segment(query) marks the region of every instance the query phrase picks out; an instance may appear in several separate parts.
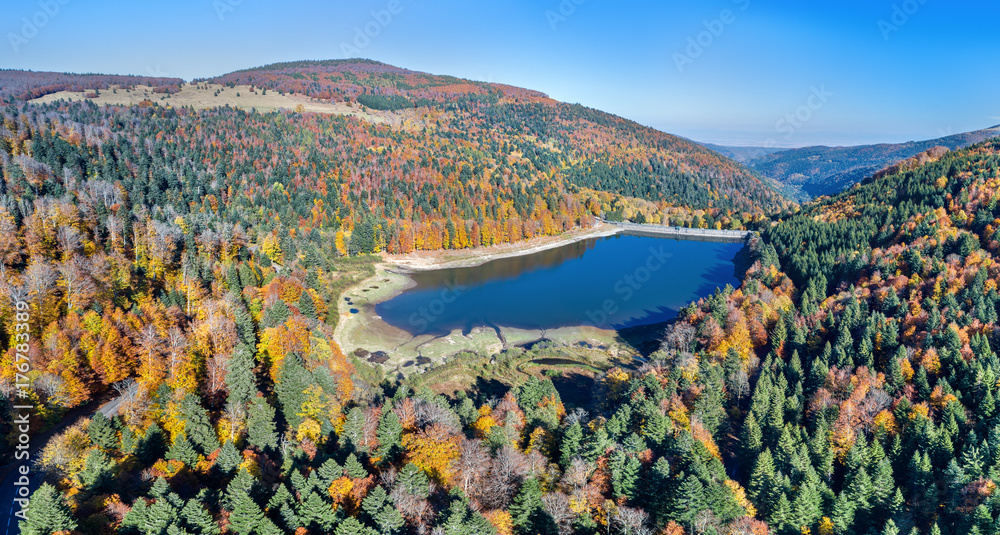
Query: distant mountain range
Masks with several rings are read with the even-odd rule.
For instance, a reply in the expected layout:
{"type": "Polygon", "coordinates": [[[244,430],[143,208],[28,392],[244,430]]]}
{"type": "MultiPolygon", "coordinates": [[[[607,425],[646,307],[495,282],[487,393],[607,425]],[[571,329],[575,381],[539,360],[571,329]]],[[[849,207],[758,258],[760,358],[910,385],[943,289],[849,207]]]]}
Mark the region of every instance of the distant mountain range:
{"type": "Polygon", "coordinates": [[[942,147],[952,150],[961,149],[1000,135],[1000,125],[990,128],[947,136],[938,139],[892,144],[881,144],[840,147],[817,146],[792,149],[782,149],[758,147],[731,147],[705,143],[704,146],[746,165],[780,185],[787,196],[795,200],[804,201],[819,196],[835,194],[889,166],[914,157],[936,147],[942,147]]]}

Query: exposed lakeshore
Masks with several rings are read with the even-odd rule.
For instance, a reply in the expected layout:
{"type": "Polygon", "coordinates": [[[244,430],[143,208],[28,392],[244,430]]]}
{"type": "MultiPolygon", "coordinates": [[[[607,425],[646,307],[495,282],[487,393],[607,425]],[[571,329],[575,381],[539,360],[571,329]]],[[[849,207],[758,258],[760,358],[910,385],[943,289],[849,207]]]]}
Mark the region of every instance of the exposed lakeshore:
{"type": "Polygon", "coordinates": [[[388,360],[382,364],[383,370],[408,374],[424,370],[462,351],[471,351],[483,355],[498,353],[504,349],[543,339],[570,344],[585,343],[595,347],[609,347],[615,344],[616,331],[585,326],[543,330],[531,330],[502,327],[476,327],[466,333],[456,330],[446,335],[426,334],[414,336],[409,332],[387,324],[376,314],[375,305],[393,298],[415,285],[407,273],[440,269],[478,266],[494,260],[532,254],[589,239],[610,236],[623,232],[620,228],[606,223],[589,228],[575,229],[561,235],[539,237],[521,242],[483,248],[452,251],[423,251],[400,255],[383,255],[383,262],[377,265],[375,275],[345,292],[338,304],[339,320],[334,336],[345,353],[386,353],[388,360]]]}
{"type": "MultiPolygon", "coordinates": [[[[377,314],[376,306],[396,297],[416,285],[413,277],[416,273],[442,269],[476,267],[491,261],[534,254],[590,239],[625,234],[678,240],[744,242],[748,232],[677,228],[651,225],[617,224],[602,222],[592,227],[577,229],[561,235],[541,237],[522,242],[484,248],[453,251],[424,251],[402,255],[382,255],[382,261],[375,266],[375,275],[347,290],[338,303],[339,320],[335,336],[344,351],[380,364],[385,372],[411,375],[443,363],[450,357],[465,352],[472,352],[482,356],[494,355],[506,349],[530,345],[534,342],[547,341],[563,346],[591,348],[611,354],[634,351],[636,340],[624,341],[622,333],[611,327],[583,325],[545,329],[524,329],[492,324],[461,329],[449,327],[433,332],[413,335],[412,329],[399,328],[399,316],[390,324],[377,314]]],[[[420,318],[403,319],[416,325],[420,318]]]]}

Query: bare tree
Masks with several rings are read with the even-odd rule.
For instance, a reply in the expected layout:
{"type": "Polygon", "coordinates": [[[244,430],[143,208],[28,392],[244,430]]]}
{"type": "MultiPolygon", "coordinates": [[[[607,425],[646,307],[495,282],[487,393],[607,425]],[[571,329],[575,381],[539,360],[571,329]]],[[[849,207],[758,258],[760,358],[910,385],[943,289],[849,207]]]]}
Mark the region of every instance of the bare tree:
{"type": "Polygon", "coordinates": [[[121,218],[110,214],[106,219],[105,224],[112,247],[119,247],[124,235],[124,223],[121,218]]]}
{"type": "Polygon", "coordinates": [[[43,315],[47,300],[51,298],[56,283],[58,279],[58,273],[49,262],[34,260],[26,269],[24,273],[25,284],[30,297],[35,303],[39,315],[43,315]]]}
{"type": "Polygon", "coordinates": [[[574,532],[573,527],[573,522],[577,515],[571,510],[569,498],[565,494],[556,492],[545,494],[542,498],[543,507],[555,523],[558,528],[560,535],[570,535],[574,532]]]}
{"type": "Polygon", "coordinates": [[[177,373],[177,368],[183,360],[187,345],[187,339],[181,330],[176,327],[172,327],[168,333],[167,338],[167,349],[169,377],[174,378],[177,373]]]}
{"type": "Polygon", "coordinates": [[[488,452],[480,440],[463,439],[460,445],[460,455],[456,465],[459,482],[464,492],[468,495],[473,495],[473,489],[480,487],[484,482],[489,469],[491,459],[488,452]]]}
{"type": "Polygon", "coordinates": [[[8,264],[13,263],[19,258],[22,253],[23,248],[19,238],[16,225],[13,218],[5,207],[0,207],[0,264],[8,264]]]}
{"type": "Polygon", "coordinates": [[[80,233],[75,227],[64,225],[58,228],[56,234],[56,239],[63,256],[63,261],[68,262],[74,253],[80,248],[81,242],[81,237],[80,233]]]}
{"type": "Polygon", "coordinates": [[[77,255],[58,268],[65,291],[65,295],[68,311],[80,310],[88,305],[96,290],[95,285],[89,273],[87,259],[77,255]]]}
{"type": "Polygon", "coordinates": [[[696,334],[695,327],[684,321],[678,321],[669,327],[662,338],[661,349],[669,351],[691,351],[696,334]]]}
{"type": "Polygon", "coordinates": [[[243,428],[246,417],[246,410],[243,405],[236,403],[227,403],[224,412],[225,419],[228,421],[229,428],[228,433],[229,439],[235,442],[237,433],[243,428]]]}
{"type": "Polygon", "coordinates": [[[623,535],[650,535],[654,532],[646,526],[649,518],[648,514],[643,510],[638,508],[618,507],[611,517],[611,524],[614,528],[616,533],[623,535]]]}
{"type": "Polygon", "coordinates": [[[205,386],[206,390],[209,395],[215,395],[224,390],[225,386],[225,379],[228,369],[230,358],[228,353],[215,352],[207,364],[207,378],[205,386]]]}
{"type": "Polygon", "coordinates": [[[124,417],[127,423],[132,425],[136,425],[140,423],[149,409],[150,403],[145,393],[139,387],[134,378],[129,378],[117,382],[112,385],[115,390],[119,393],[119,397],[121,401],[119,411],[124,417]]]}
{"type": "Polygon", "coordinates": [[[158,355],[162,352],[163,341],[153,324],[148,324],[140,330],[137,341],[143,359],[143,363],[149,373],[158,368],[159,368],[158,355]]]}

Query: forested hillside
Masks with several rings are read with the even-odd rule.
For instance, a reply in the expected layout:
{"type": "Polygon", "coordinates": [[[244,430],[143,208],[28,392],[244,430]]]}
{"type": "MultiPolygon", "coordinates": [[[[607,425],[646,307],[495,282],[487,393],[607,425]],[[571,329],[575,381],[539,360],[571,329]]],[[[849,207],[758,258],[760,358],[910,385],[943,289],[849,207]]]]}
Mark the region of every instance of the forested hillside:
{"type": "Polygon", "coordinates": [[[127,90],[138,85],[152,86],[162,93],[175,92],[183,81],[175,78],[90,74],[77,74],[10,70],[0,69],[0,101],[6,101],[11,99],[28,100],[59,91],[95,91],[119,88],[127,90]]]}
{"type": "Polygon", "coordinates": [[[751,158],[739,160],[762,174],[782,184],[793,198],[804,200],[824,195],[834,195],[887,167],[937,147],[955,150],[963,148],[1000,134],[1000,126],[986,129],[947,136],[931,140],[893,144],[886,143],[882,144],[842,147],[817,146],[777,151],[751,158]]]}
{"type": "MultiPolygon", "coordinates": [[[[650,533],[986,534],[999,532],[1000,430],[996,400],[1000,361],[992,348],[998,341],[998,213],[1000,140],[993,140],[916,169],[880,178],[779,221],[750,243],[753,262],[740,289],[727,288],[687,308],[664,336],[662,348],[640,367],[611,369],[601,377],[593,406],[567,409],[549,379],[532,379],[498,398],[477,390],[451,399],[389,381],[376,384],[359,379],[314,318],[321,310],[314,283],[327,269],[280,273],[246,249],[197,248],[196,258],[180,265],[143,260],[130,269],[116,264],[115,242],[84,238],[76,248],[58,231],[49,249],[36,247],[26,274],[107,258],[113,282],[82,301],[69,292],[25,294],[33,313],[63,316],[46,328],[34,362],[50,362],[46,383],[57,385],[84,369],[97,384],[137,373],[140,387],[120,419],[95,418],[63,434],[46,448],[42,462],[54,478],[36,493],[25,533],[75,529],[83,533],[408,533],[489,534],[650,533]],[[125,365],[112,357],[127,352],[135,356],[125,365]],[[179,289],[152,298],[167,283],[179,289]],[[186,291],[198,300],[188,315],[186,291]],[[81,260],[99,244],[108,250],[81,260]],[[131,285],[115,281],[130,273],[131,285]]],[[[61,389],[35,394],[56,404],[61,389]]],[[[48,220],[34,217],[28,228],[49,228],[48,220]]]]}
{"type": "Polygon", "coordinates": [[[631,199],[573,184],[574,180],[629,179],[616,187],[640,187],[642,176],[664,176],[666,167],[636,167],[618,176],[613,154],[594,153],[593,173],[576,175],[548,156],[630,140],[642,147],[657,134],[622,122],[610,129],[568,127],[605,120],[585,109],[542,102],[501,104],[467,113],[488,123],[450,123],[448,105],[425,105],[443,118],[434,128],[393,129],[353,118],[289,112],[263,114],[225,108],[196,110],[157,105],[98,107],[90,103],[31,105],[12,97],[2,110],[0,213],[0,429],[11,448],[14,400],[33,405],[31,428],[40,430],[103,393],[123,396],[122,416],[88,419],[55,437],[39,456],[48,481],[34,495],[23,533],[240,534],[640,534],[1000,534],[1000,410],[997,406],[1000,280],[1000,140],[989,141],[910,169],[904,167],[767,224],[760,212],[682,209],[665,200],[631,199]],[[581,224],[600,211],[625,215],[636,208],[715,226],[764,222],[750,246],[752,265],[739,289],[727,288],[684,309],[649,359],[602,372],[591,405],[571,407],[548,377],[446,397],[381,375],[342,353],[332,335],[339,289],[370,275],[369,251],[463,247],[516,240],[581,224]],[[552,139],[559,152],[538,149],[542,131],[552,139]],[[609,141],[575,145],[577,137],[600,134],[609,141]]]}

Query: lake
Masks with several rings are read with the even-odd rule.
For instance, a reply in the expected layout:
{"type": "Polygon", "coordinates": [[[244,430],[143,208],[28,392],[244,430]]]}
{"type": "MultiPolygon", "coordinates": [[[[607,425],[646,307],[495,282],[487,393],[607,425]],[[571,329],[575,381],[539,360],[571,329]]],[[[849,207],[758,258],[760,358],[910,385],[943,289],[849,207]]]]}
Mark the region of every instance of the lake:
{"type": "Polygon", "coordinates": [[[376,305],[376,313],[387,323],[413,334],[448,333],[459,329],[466,332],[478,326],[542,329],[587,325],[607,329],[617,329],[658,323],[675,318],[680,308],[729,284],[735,287],[739,284],[733,259],[745,244],[677,240],[619,234],[614,236],[590,239],[532,254],[495,260],[479,266],[418,272],[411,275],[416,285],[392,299],[376,305]]]}

